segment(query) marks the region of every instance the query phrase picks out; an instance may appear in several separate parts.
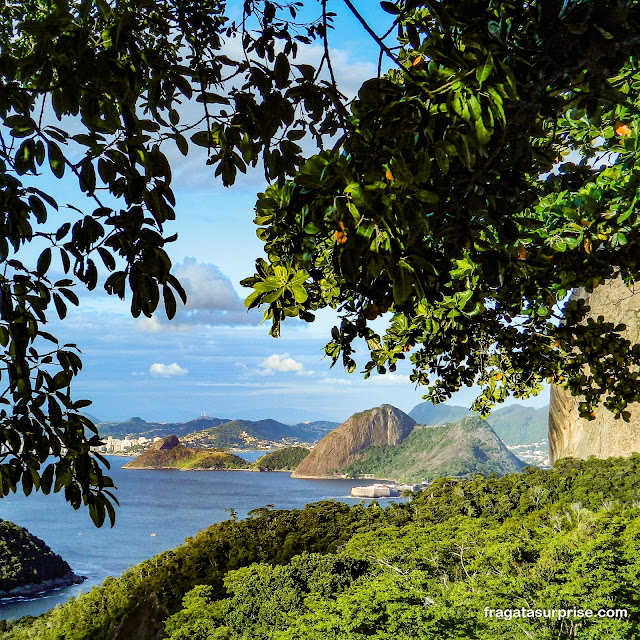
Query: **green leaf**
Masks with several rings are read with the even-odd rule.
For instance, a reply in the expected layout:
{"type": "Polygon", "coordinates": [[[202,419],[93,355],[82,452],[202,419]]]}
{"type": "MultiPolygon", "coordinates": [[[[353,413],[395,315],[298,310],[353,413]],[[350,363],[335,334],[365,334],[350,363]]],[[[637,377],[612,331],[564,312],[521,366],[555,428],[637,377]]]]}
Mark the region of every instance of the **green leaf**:
{"type": "Polygon", "coordinates": [[[493,133],[493,128],[486,128],[481,118],[475,121],[475,127],[477,139],[480,144],[487,144],[490,140],[493,133]]]}
{"type": "Polygon", "coordinates": [[[65,170],[65,158],[57,144],[51,141],[47,141],[49,165],[54,175],[59,179],[63,177],[65,170]]]}
{"type": "Polygon", "coordinates": [[[401,9],[395,4],[391,2],[387,1],[381,1],[380,4],[381,8],[386,12],[392,15],[398,15],[401,13],[401,9]]]}
{"type": "Polygon", "coordinates": [[[53,293],[53,298],[56,309],[58,315],[61,320],[66,317],[67,311],[66,305],[58,293],[53,293]]]}
{"type": "Polygon", "coordinates": [[[289,287],[292,292],[295,300],[298,303],[304,303],[308,298],[308,294],[306,290],[302,285],[297,284],[293,284],[289,287]]]}
{"type": "Polygon", "coordinates": [[[290,72],[290,65],[287,56],[281,52],[276,57],[274,72],[277,87],[281,89],[287,86],[287,84],[290,72]]]}
{"type": "Polygon", "coordinates": [[[415,197],[422,202],[428,204],[435,204],[439,202],[439,198],[437,194],[427,190],[420,190],[415,193],[415,197]]]}
{"type": "Polygon", "coordinates": [[[229,105],[231,104],[229,99],[219,94],[214,93],[205,91],[201,91],[198,95],[195,102],[210,104],[220,104],[229,105]]]}
{"type": "Polygon", "coordinates": [[[37,264],[36,273],[40,276],[45,275],[48,270],[51,263],[51,248],[45,248],[39,257],[37,264]]]}
{"type": "Polygon", "coordinates": [[[492,55],[489,53],[484,64],[477,67],[476,72],[476,79],[481,86],[485,80],[490,76],[492,71],[494,67],[492,55]]]}
{"type": "Polygon", "coordinates": [[[165,309],[168,319],[171,320],[175,315],[177,310],[177,306],[176,302],[175,297],[172,291],[168,286],[163,286],[163,296],[165,309]]]}
{"type": "Polygon", "coordinates": [[[447,174],[449,170],[450,162],[449,164],[449,159],[447,154],[441,146],[437,146],[435,150],[436,156],[436,161],[439,167],[443,174],[447,174]]]}
{"type": "Polygon", "coordinates": [[[92,193],[95,191],[96,183],[96,176],[94,167],[92,162],[90,160],[83,163],[80,172],[80,187],[83,192],[92,193]]]}
{"type": "Polygon", "coordinates": [[[395,305],[403,305],[408,299],[412,292],[414,275],[414,271],[404,260],[400,260],[398,264],[398,269],[393,275],[393,297],[395,305]]]}
{"type": "Polygon", "coordinates": [[[462,259],[457,259],[456,261],[457,267],[450,271],[451,278],[458,279],[468,276],[475,270],[475,265],[467,256],[462,259]]]}
{"type": "Polygon", "coordinates": [[[208,148],[212,147],[212,139],[210,133],[207,131],[200,131],[191,136],[191,141],[198,146],[208,148]]]}

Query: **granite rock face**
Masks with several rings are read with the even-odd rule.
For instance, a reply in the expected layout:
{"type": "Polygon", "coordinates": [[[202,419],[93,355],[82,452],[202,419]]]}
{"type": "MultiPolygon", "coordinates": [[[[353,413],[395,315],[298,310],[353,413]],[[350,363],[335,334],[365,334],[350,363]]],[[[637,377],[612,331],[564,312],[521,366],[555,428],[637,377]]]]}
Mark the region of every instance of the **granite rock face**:
{"type": "Polygon", "coordinates": [[[163,451],[170,451],[180,445],[180,442],[176,435],[170,435],[163,438],[152,445],[152,449],[163,451]]]}
{"type": "Polygon", "coordinates": [[[347,421],[325,436],[295,470],[291,477],[319,477],[333,475],[359,458],[359,454],[368,447],[374,445],[396,445],[403,441],[411,432],[416,422],[401,410],[386,404],[379,407],[351,416],[347,421]]]}
{"type": "MultiPolygon", "coordinates": [[[[584,459],[590,456],[605,458],[613,456],[626,456],[633,452],[640,452],[640,404],[627,407],[631,414],[630,422],[615,419],[609,411],[602,407],[596,408],[594,420],[588,421],[579,417],[578,411],[579,397],[572,396],[569,391],[561,387],[552,386],[549,416],[549,439],[551,464],[562,457],[572,457],[584,459]]],[[[583,298],[591,308],[589,316],[595,318],[601,315],[614,324],[623,323],[627,327],[622,335],[634,344],[640,342],[640,289],[635,294],[619,278],[599,286],[590,294],[578,289],[573,296],[583,298]]]]}

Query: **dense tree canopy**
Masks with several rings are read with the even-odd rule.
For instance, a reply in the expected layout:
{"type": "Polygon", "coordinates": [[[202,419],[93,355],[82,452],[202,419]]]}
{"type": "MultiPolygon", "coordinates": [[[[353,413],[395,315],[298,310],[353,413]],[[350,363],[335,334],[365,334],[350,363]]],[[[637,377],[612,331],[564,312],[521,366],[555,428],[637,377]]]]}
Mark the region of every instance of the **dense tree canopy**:
{"type": "Polygon", "coordinates": [[[285,316],[308,318],[322,307],[339,308],[343,323],[334,329],[326,353],[351,371],[356,369],[354,340],[364,338],[370,357],[362,362],[366,375],[393,369],[411,351],[412,381],[428,387],[428,397],[440,402],[464,385],[480,384],[482,390],[473,407],[485,413],[509,394],[524,398],[540,389],[543,381],[558,382],[585,396],[579,410],[587,418],[600,401],[617,416],[628,417],[625,407],[640,398],[637,366],[640,362],[640,345],[630,345],[605,318],[581,324],[587,309],[582,301],[562,302],[574,287],[589,290],[620,274],[628,284],[640,279],[638,244],[638,141],[640,76],[637,71],[640,7],[634,1],[402,1],[382,4],[394,16],[400,47],[387,52],[397,66],[385,76],[365,81],[345,120],[345,132],[336,147],[309,158],[293,181],[271,186],[258,200],[256,221],[269,258],[257,262],[257,274],[244,282],[256,289],[247,300],[249,306],[265,305],[275,336],[285,316]],[[385,333],[372,321],[389,311],[385,333]]]}
{"type": "Polygon", "coordinates": [[[319,14],[310,22],[297,22],[302,3],[245,0],[240,21],[229,20],[223,0],[29,0],[5,3],[0,18],[0,176],[2,207],[0,242],[0,371],[6,382],[0,415],[0,495],[17,488],[63,491],[74,506],[87,505],[97,525],[113,514],[108,480],[89,448],[99,440],[93,424],[79,412],[89,401],[71,398],[70,383],[82,365],[75,345],[62,345],[42,327],[52,312],[64,318],[67,303],[77,304],[74,283],[94,289],[103,274],[105,291],[122,297],[130,290],[132,315],[151,315],[161,302],[171,318],[184,291],[170,270],[165,224],[175,218],[168,144],[186,155],[194,145],[206,149],[212,177],[230,186],[238,173],[261,161],[272,185],[258,198],[256,222],[268,256],[244,283],[254,289],[246,305],[264,308],[275,336],[287,315],[311,321],[317,308],[339,308],[343,323],[334,329],[326,352],[353,372],[355,344],[362,337],[370,353],[365,373],[390,371],[410,351],[415,382],[427,386],[428,396],[439,402],[464,385],[479,382],[483,390],[474,407],[484,412],[511,393],[524,398],[548,379],[585,396],[579,410],[588,417],[597,401],[626,418],[626,404],[640,399],[640,346],[631,345],[605,320],[581,325],[585,310],[579,301],[558,306],[574,286],[589,289],[620,273],[629,283],[640,278],[636,221],[639,74],[635,71],[640,8],[634,0],[401,0],[381,3],[389,15],[387,35],[397,32],[398,45],[376,35],[349,0],[305,2],[319,14]],[[380,47],[380,76],[365,81],[355,102],[346,106],[334,80],[326,35],[334,7],[357,16],[380,47]],[[61,208],[36,180],[43,173],[73,176],[90,205],[84,210],[61,208]],[[297,49],[317,38],[323,42],[328,80],[310,65],[295,63],[297,49]],[[305,134],[331,147],[306,160],[298,142],[305,134]],[[224,43],[238,37],[242,54],[234,60],[224,43]],[[22,250],[32,243],[40,257],[30,265],[22,250]],[[196,119],[185,119],[186,104],[200,108],[196,119]],[[390,318],[384,335],[373,320],[390,318]]]}
{"type": "Polygon", "coordinates": [[[562,460],[550,470],[532,468],[502,477],[478,475],[470,479],[440,478],[405,503],[354,505],[330,501],[307,505],[303,511],[257,509],[244,520],[228,520],[205,529],[179,547],[151,558],[38,617],[8,623],[7,640],[102,640],[119,635],[135,637],[141,609],[149,613],[149,602],[160,602],[151,619],[159,625],[167,615],[165,636],[174,640],[219,639],[387,639],[457,640],[469,638],[495,640],[600,638],[626,640],[638,637],[640,604],[640,508],[636,497],[640,476],[640,454],[625,458],[562,460]],[[628,615],[623,619],[537,617],[508,620],[485,617],[486,607],[517,609],[625,609],[628,615]]]}
{"type": "Polygon", "coordinates": [[[78,411],[90,402],[71,399],[70,382],[82,365],[75,345],[61,345],[43,327],[51,311],[64,319],[67,303],[79,303],[72,286],[79,281],[89,289],[95,288],[103,271],[105,291],[123,298],[130,289],[132,314],[150,316],[162,301],[169,319],[176,313],[176,295],[184,300],[185,292],[170,271],[171,262],[163,246],[174,238],[163,233],[165,223],[175,218],[170,166],[164,151],[170,143],[186,156],[192,144],[206,149],[214,180],[218,175],[225,185],[233,184],[236,174],[262,159],[268,179],[279,180],[293,174],[302,157],[296,141],[308,133],[318,140],[337,131],[339,98],[333,85],[320,81],[313,66],[292,64],[298,47],[324,32],[331,15],[305,25],[279,19],[282,9],[294,21],[298,5],[247,0],[241,23],[231,23],[224,14],[226,3],[216,0],[193,3],[180,0],[29,0],[4,4],[0,16],[0,179],[2,206],[0,237],[0,345],[0,371],[6,382],[0,415],[0,496],[22,484],[24,492],[62,490],[76,509],[84,502],[98,526],[108,514],[113,521],[111,484],[89,447],[100,442],[94,425],[78,411]],[[71,173],[91,204],[82,211],[73,207],[61,211],[53,196],[39,188],[38,177],[49,171],[58,178],[71,173]],[[234,61],[225,52],[224,39],[239,38],[243,55],[234,61]],[[33,266],[21,259],[21,249],[32,242],[42,252],[33,266]],[[182,121],[186,102],[200,109],[196,121],[182,121]],[[63,272],[70,277],[52,279],[50,274],[63,272]],[[57,460],[41,469],[51,453],[57,460]]]}

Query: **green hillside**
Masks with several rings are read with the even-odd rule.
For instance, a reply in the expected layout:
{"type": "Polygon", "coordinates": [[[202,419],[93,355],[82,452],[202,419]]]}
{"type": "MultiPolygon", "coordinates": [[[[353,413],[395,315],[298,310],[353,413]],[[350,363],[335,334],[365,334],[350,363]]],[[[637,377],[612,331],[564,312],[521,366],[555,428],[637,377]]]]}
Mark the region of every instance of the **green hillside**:
{"type": "Polygon", "coordinates": [[[422,402],[409,411],[408,415],[415,420],[417,424],[433,426],[438,426],[445,423],[458,421],[467,416],[474,415],[468,408],[453,405],[443,404],[434,404],[430,402],[422,402]]]}
{"type": "Polygon", "coordinates": [[[245,446],[245,440],[239,436],[244,431],[252,438],[276,442],[285,440],[314,443],[336,427],[338,423],[327,421],[306,422],[290,425],[270,419],[253,421],[247,420],[233,420],[203,416],[183,423],[169,423],[147,422],[138,416],[122,422],[101,422],[97,424],[100,435],[103,439],[109,436],[122,439],[126,435],[134,437],[144,436],[148,438],[161,437],[173,434],[179,437],[184,437],[195,433],[206,432],[204,440],[213,446],[224,448],[245,446]]]}
{"type": "Polygon", "coordinates": [[[476,416],[469,416],[458,422],[435,427],[415,426],[407,438],[397,445],[372,446],[362,452],[362,459],[354,462],[340,471],[354,477],[366,474],[374,477],[414,482],[446,476],[467,476],[478,473],[496,473],[500,475],[522,469],[523,463],[507,450],[487,423],[476,416]]]}
{"type": "Polygon", "coordinates": [[[70,566],[59,556],[54,553],[43,541],[32,535],[25,529],[5,520],[0,520],[0,597],[12,590],[53,580],[66,578],[66,584],[73,584],[74,578],[70,566]]]}
{"type": "Polygon", "coordinates": [[[640,454],[627,458],[563,460],[550,470],[528,468],[522,473],[466,479],[438,479],[407,503],[386,507],[323,502],[293,511],[256,510],[247,520],[230,520],[205,529],[183,545],[147,561],[35,619],[11,623],[2,640],[161,640],[249,640],[385,640],[523,640],[633,640],[640,635],[640,511],[636,492],[640,482],[640,454]],[[535,616],[535,610],[581,609],[626,611],[627,618],[535,616]],[[486,615],[487,608],[525,611],[513,619],[486,615]]]}
{"type": "Polygon", "coordinates": [[[275,420],[268,419],[259,421],[237,420],[229,421],[221,425],[207,429],[207,433],[210,437],[211,443],[218,447],[224,448],[245,446],[245,440],[241,436],[242,433],[246,433],[252,438],[260,440],[278,441],[284,438],[292,437],[293,429],[290,425],[286,425],[275,420]]]}
{"type": "Polygon", "coordinates": [[[548,428],[549,410],[548,406],[538,409],[516,405],[511,405],[493,411],[487,420],[501,440],[508,445],[516,445],[540,442],[548,439],[548,428]]]}
{"type": "Polygon", "coordinates": [[[247,438],[240,435],[244,433],[255,440],[279,442],[283,441],[316,442],[338,425],[330,422],[301,423],[296,425],[289,425],[270,419],[256,421],[242,420],[232,420],[218,426],[211,427],[206,430],[209,442],[214,446],[222,448],[248,446],[247,438]]]}
{"type": "Polygon", "coordinates": [[[300,463],[310,452],[308,448],[293,446],[295,447],[288,447],[263,455],[251,464],[251,468],[267,471],[294,470],[300,463]]]}
{"type": "MultiPolygon", "coordinates": [[[[548,405],[538,409],[515,404],[512,405],[494,408],[487,420],[500,439],[507,445],[516,445],[536,443],[548,438],[548,417],[549,409],[548,405]]],[[[435,405],[429,402],[424,402],[415,406],[408,414],[419,424],[436,426],[449,422],[455,422],[466,416],[475,415],[469,409],[458,406],[443,404],[435,405]]]]}
{"type": "Polygon", "coordinates": [[[132,469],[158,469],[209,470],[240,469],[248,468],[249,464],[246,460],[238,456],[222,450],[199,449],[188,447],[180,443],[176,436],[168,436],[154,444],[152,447],[124,465],[123,468],[132,469]]]}

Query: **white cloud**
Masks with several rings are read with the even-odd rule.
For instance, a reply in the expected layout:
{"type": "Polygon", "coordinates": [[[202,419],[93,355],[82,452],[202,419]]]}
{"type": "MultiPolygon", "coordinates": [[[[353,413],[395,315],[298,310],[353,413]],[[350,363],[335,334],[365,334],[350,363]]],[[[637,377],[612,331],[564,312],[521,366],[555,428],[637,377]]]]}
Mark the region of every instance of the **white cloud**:
{"type": "Polygon", "coordinates": [[[381,386],[405,386],[409,388],[415,384],[410,381],[409,375],[402,375],[395,373],[385,373],[387,374],[372,375],[366,382],[371,385],[371,384],[381,386]]]}
{"type": "Polygon", "coordinates": [[[243,302],[236,292],[230,280],[216,265],[198,262],[193,258],[185,258],[183,263],[176,264],[172,271],[184,288],[187,295],[187,302],[185,306],[178,300],[178,311],[170,323],[163,310],[156,312],[152,318],[144,318],[139,323],[139,328],[153,333],[169,328],[176,330],[184,330],[195,326],[218,325],[257,324],[258,320],[255,314],[248,314],[243,302]]]}
{"type": "Polygon", "coordinates": [[[149,372],[152,376],[163,377],[169,377],[184,376],[188,374],[188,370],[180,366],[175,362],[171,364],[154,363],[149,367],[149,372]]]}
{"type": "Polygon", "coordinates": [[[260,373],[263,375],[272,375],[276,372],[296,372],[300,374],[304,371],[304,366],[301,362],[297,361],[290,357],[288,353],[284,353],[282,354],[273,354],[261,361],[259,365],[261,369],[260,373]]]}
{"type": "Polygon", "coordinates": [[[354,382],[350,379],[348,379],[329,377],[324,377],[317,382],[324,387],[330,387],[336,391],[343,390],[344,387],[352,386],[354,382]]]}

